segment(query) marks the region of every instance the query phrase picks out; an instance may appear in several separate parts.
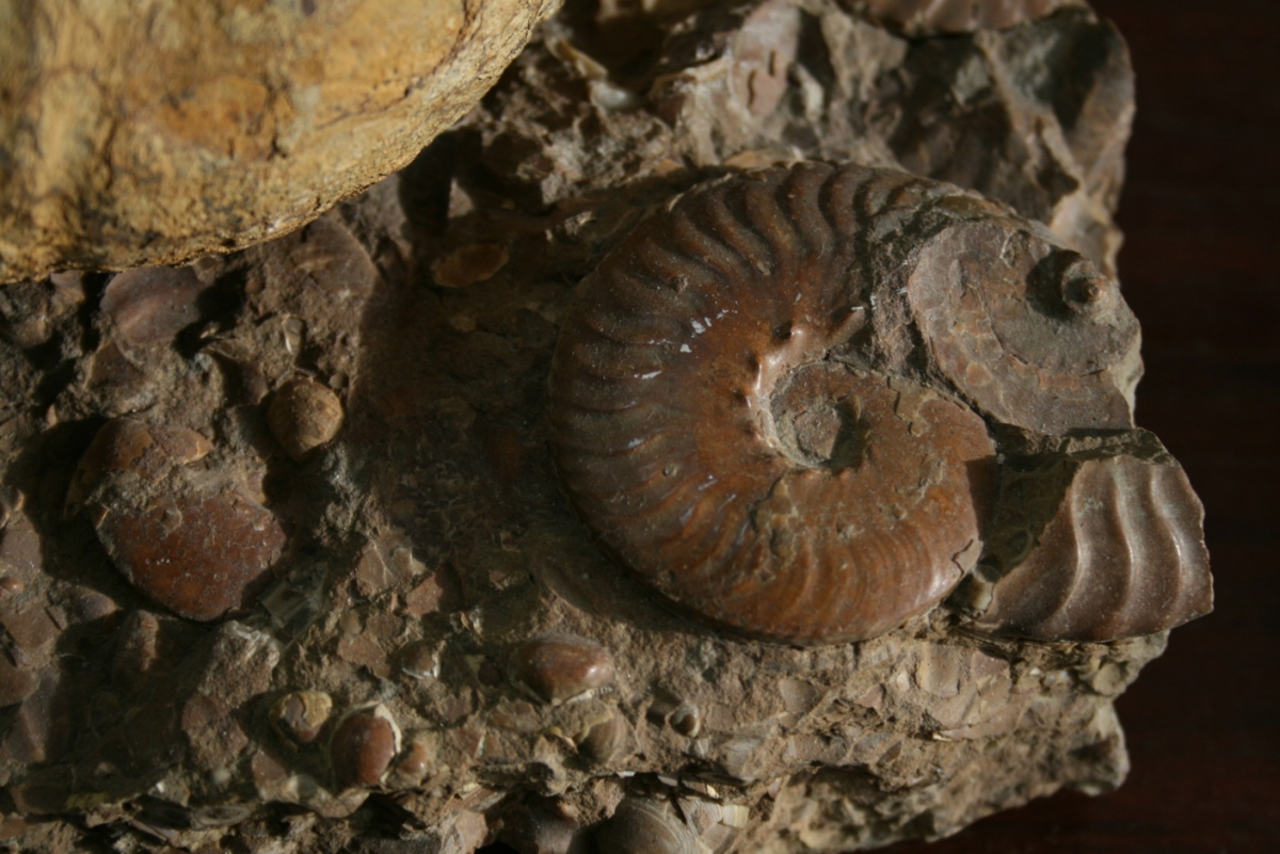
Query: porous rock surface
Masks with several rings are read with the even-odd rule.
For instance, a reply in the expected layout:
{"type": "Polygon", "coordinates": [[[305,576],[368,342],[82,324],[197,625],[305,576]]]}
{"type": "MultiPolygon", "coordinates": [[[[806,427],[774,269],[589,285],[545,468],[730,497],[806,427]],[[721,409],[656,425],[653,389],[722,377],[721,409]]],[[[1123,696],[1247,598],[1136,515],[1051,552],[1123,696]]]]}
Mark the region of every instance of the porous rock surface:
{"type": "Polygon", "coordinates": [[[1079,8],[1003,31],[912,42],[823,0],[652,18],[559,19],[547,25],[484,104],[404,170],[289,236],[228,256],[131,278],[68,274],[5,289],[0,379],[1,504],[0,776],[7,788],[0,834],[15,848],[49,851],[469,852],[498,839],[523,852],[620,851],[644,837],[670,851],[837,852],[950,833],[981,816],[1069,786],[1098,794],[1122,781],[1128,762],[1112,702],[1164,647],[1165,633],[1106,643],[1044,643],[977,632],[950,602],[866,642],[807,647],[742,640],[666,609],[607,557],[569,508],[547,449],[546,380],[558,330],[579,281],[646,211],[724,171],[806,156],[900,166],[975,188],[1053,226],[1060,238],[1109,268],[1119,237],[1111,221],[1132,102],[1126,51],[1113,29],[1079,8]],[[152,540],[104,533],[104,525],[148,511],[141,500],[112,501],[115,482],[143,485],[170,533],[203,521],[197,502],[213,496],[286,533],[264,588],[237,590],[224,616],[209,618],[128,579],[119,554],[145,551],[152,540]],[[281,390],[312,382],[329,390],[306,418],[270,416],[281,390]],[[103,427],[134,438],[105,465],[80,462],[103,427]]]}
{"type": "Polygon", "coordinates": [[[502,0],[405,3],[398,0],[166,2],[84,4],[67,0],[36,3],[2,0],[0,12],[0,283],[37,277],[58,269],[110,269],[184,261],[205,253],[238,247],[292,230],[407,163],[427,142],[471,108],[525,43],[534,24],[556,6],[555,0],[502,0]]]}

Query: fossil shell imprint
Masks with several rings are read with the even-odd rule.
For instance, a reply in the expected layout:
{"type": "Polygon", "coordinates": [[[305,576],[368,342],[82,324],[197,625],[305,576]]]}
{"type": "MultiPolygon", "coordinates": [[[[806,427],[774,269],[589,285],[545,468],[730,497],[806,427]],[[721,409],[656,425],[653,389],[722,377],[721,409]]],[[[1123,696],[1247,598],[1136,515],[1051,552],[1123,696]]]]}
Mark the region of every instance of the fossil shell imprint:
{"type": "Polygon", "coordinates": [[[1094,456],[1047,454],[1016,462],[1004,474],[996,520],[1001,531],[967,593],[981,597],[975,627],[989,632],[1045,640],[1108,641],[1166,630],[1211,612],[1213,600],[1212,581],[1202,530],[1203,510],[1182,469],[1149,434],[1135,431],[1147,452],[1094,456]]]}
{"type": "Polygon", "coordinates": [[[1008,220],[990,219],[955,223],[922,244],[906,285],[907,298],[939,370],[964,396],[1001,422],[1053,435],[1073,429],[1126,429],[1132,427],[1131,397],[1141,370],[1138,323],[1118,292],[1118,286],[1077,253],[1056,248],[1051,238],[1033,228],[1018,230],[1008,220]]]}
{"type": "Polygon", "coordinates": [[[737,177],[691,193],[635,229],[584,282],[582,303],[564,324],[550,379],[551,419],[556,459],[570,495],[603,542],[646,582],[687,609],[746,634],[797,643],[872,638],[936,604],[972,566],[993,485],[994,449],[983,420],[964,405],[891,371],[875,370],[859,352],[858,333],[866,324],[901,324],[888,308],[878,321],[873,290],[885,277],[874,272],[903,262],[884,260],[881,246],[902,250],[889,233],[924,209],[930,235],[952,221],[1003,215],[1003,211],[945,185],[891,172],[810,163],[737,177]],[[867,226],[887,229],[872,241],[867,226]]]}

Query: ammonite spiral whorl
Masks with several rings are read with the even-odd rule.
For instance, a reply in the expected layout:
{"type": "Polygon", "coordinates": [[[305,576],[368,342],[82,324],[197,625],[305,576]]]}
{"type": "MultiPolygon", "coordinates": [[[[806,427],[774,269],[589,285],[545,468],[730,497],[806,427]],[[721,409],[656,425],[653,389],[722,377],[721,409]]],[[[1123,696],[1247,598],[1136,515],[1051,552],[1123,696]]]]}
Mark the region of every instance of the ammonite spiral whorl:
{"type": "MultiPolygon", "coordinates": [[[[866,639],[888,630],[939,602],[979,560],[993,501],[997,454],[988,430],[1000,424],[1022,436],[1119,433],[1132,428],[1130,400],[1139,371],[1137,324],[1112,282],[1043,227],[953,186],[885,170],[807,163],[730,178],[695,189],[629,234],[582,284],[580,304],[563,325],[549,386],[555,457],[571,498],[604,544],[649,585],[687,610],[746,635],[803,643],[866,639]]],[[[1040,632],[1022,616],[1055,610],[1065,593],[1038,578],[1058,571],[1041,559],[1002,587],[983,627],[1040,632]]],[[[1200,592],[1158,614],[1135,611],[1128,598],[1114,599],[1127,616],[1063,629],[1093,638],[1110,631],[1154,631],[1208,608],[1200,592]]],[[[1173,544],[1202,539],[1195,513],[1179,513],[1172,528],[1135,505],[1132,529],[1174,531],[1143,554],[1160,564],[1173,544]]],[[[1115,586],[1120,563],[1079,560],[1081,585],[1115,586]]],[[[1208,590],[1207,562],[1191,562],[1179,589],[1208,590]]],[[[1162,564],[1140,570],[1152,591],[1184,570],[1162,564]]],[[[1112,538],[1097,546],[1136,544],[1134,537],[1112,538]]],[[[1079,500],[1093,501],[1084,477],[1079,500]]]]}
{"type": "Polygon", "coordinates": [[[856,167],[804,164],[740,177],[690,193],[627,237],[584,284],[581,307],[564,325],[551,377],[551,412],[556,458],[569,492],[590,525],[622,560],[658,591],[691,611],[750,635],[800,642],[870,638],[933,606],[955,585],[975,561],[993,479],[994,450],[983,419],[961,403],[893,369],[886,370],[860,349],[860,330],[879,321],[875,288],[884,258],[868,225],[892,226],[901,206],[911,207],[943,185],[856,167]]]}

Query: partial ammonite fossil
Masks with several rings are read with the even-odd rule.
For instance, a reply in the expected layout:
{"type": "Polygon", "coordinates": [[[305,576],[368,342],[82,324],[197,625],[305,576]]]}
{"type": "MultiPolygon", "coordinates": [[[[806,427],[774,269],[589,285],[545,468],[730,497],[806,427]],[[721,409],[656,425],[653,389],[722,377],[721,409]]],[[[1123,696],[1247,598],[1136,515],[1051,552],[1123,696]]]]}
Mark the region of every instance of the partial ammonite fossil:
{"type": "Polygon", "coordinates": [[[1137,325],[1112,284],[1042,227],[952,186],[884,170],[807,163],[730,178],[692,190],[628,235],[583,283],[580,304],[563,325],[549,387],[555,460],[572,499],[604,544],[649,585],[686,610],[750,636],[806,643],[872,638],[935,606],[973,568],[982,550],[995,490],[997,450],[988,430],[999,422],[1049,433],[1131,427],[1129,399],[1136,376],[1137,325]]]}
{"type": "Polygon", "coordinates": [[[1089,440],[1067,439],[1037,454],[1011,454],[1002,472],[993,536],[982,562],[963,592],[963,602],[976,613],[973,627],[989,632],[1045,640],[1103,641],[1167,630],[1212,611],[1213,595],[1208,553],[1202,535],[1203,509],[1183,470],[1152,434],[1137,429],[1089,440]]]}

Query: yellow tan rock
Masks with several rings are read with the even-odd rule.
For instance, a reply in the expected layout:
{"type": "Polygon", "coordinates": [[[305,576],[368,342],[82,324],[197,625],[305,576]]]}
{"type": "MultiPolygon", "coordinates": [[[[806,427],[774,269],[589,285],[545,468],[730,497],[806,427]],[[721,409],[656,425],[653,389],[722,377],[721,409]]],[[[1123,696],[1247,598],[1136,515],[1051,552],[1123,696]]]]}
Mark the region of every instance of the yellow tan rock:
{"type": "Polygon", "coordinates": [[[229,250],[287,232],[400,167],[473,105],[523,46],[535,24],[558,6],[557,0],[452,0],[412,3],[391,0],[215,0],[146,0],[140,3],[0,0],[0,282],[34,278],[58,269],[114,269],[182,261],[204,253],[229,250]]]}

